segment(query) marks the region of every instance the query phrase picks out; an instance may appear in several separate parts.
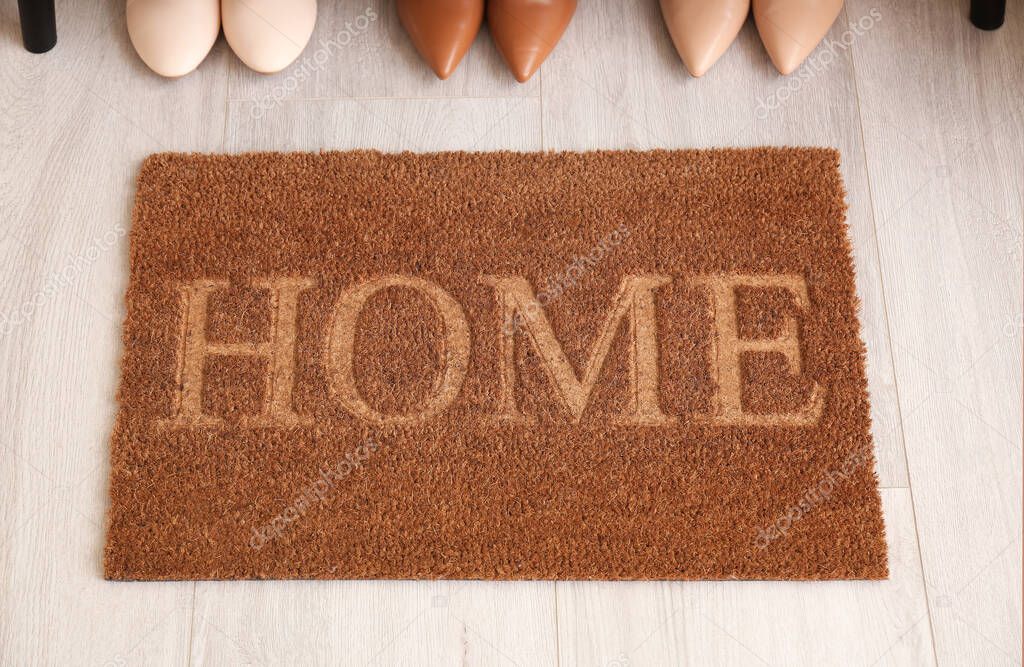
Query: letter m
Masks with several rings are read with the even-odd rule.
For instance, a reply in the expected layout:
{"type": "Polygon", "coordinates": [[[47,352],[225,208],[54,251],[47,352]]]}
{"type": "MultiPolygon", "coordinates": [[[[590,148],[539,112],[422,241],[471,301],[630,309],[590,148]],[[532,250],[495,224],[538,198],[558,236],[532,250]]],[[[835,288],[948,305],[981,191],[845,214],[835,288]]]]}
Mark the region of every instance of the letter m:
{"type": "Polygon", "coordinates": [[[576,423],[580,422],[623,319],[629,319],[629,353],[630,393],[626,421],[637,424],[656,425],[669,423],[675,420],[664,414],[659,407],[659,377],[655,311],[653,290],[670,282],[670,278],[656,274],[624,277],[593,345],[581,377],[577,375],[564,353],[534,292],[525,279],[517,277],[482,276],[480,282],[494,288],[500,313],[499,324],[499,364],[501,385],[499,418],[521,420],[526,419],[517,409],[515,398],[515,343],[517,330],[524,332],[535,351],[557,398],[576,423]]]}

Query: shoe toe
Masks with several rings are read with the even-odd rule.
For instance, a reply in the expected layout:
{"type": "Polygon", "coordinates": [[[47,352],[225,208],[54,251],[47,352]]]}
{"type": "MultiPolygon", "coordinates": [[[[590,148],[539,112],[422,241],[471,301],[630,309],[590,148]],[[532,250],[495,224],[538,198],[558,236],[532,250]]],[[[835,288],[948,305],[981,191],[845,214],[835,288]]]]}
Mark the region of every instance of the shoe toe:
{"type": "Polygon", "coordinates": [[[291,0],[285,3],[278,0],[222,0],[222,18],[225,37],[235,54],[250,68],[261,73],[274,73],[282,70],[293,62],[303,51],[314,29],[316,18],[316,0],[291,0]]]}
{"type": "Polygon", "coordinates": [[[779,39],[769,51],[769,56],[778,71],[783,75],[788,75],[794,72],[802,63],[814,48],[813,46],[808,47],[801,43],[792,40],[784,39],[779,39]]]}
{"type": "Polygon", "coordinates": [[[508,66],[514,77],[520,83],[526,83],[540,67],[548,54],[546,46],[540,46],[532,47],[527,45],[519,48],[508,49],[506,54],[508,66]]]}
{"type": "Polygon", "coordinates": [[[769,56],[780,73],[787,75],[795,71],[812,52],[826,35],[842,10],[843,0],[753,0],[753,11],[756,25],[769,56]]]}
{"type": "Polygon", "coordinates": [[[163,77],[180,77],[194,70],[207,55],[215,42],[220,28],[220,8],[217,0],[134,0],[127,3],[126,18],[130,40],[138,54],[148,67],[163,77]]]}

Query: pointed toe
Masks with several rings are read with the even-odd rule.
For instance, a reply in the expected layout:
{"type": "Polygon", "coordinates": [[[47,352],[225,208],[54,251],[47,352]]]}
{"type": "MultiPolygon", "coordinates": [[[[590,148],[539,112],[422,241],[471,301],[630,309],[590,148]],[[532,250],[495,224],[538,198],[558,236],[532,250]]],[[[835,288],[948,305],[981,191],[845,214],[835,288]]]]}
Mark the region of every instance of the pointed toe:
{"type": "Polygon", "coordinates": [[[446,80],[454,73],[466,52],[456,48],[430,50],[417,48],[421,56],[435,74],[441,80],[446,80]]]}
{"type": "Polygon", "coordinates": [[[510,52],[506,58],[508,66],[514,77],[520,83],[524,83],[530,79],[540,67],[548,53],[541,48],[525,48],[510,52]]]}
{"type": "Polygon", "coordinates": [[[787,76],[795,71],[803,62],[814,48],[806,49],[801,45],[794,42],[780,44],[775,46],[773,50],[769,51],[769,56],[773,64],[782,75],[787,76]]]}
{"type": "Polygon", "coordinates": [[[700,78],[706,73],[717,60],[717,57],[706,54],[699,56],[692,56],[688,59],[684,57],[683,59],[689,74],[695,78],[700,78]]]}
{"type": "Polygon", "coordinates": [[[718,43],[700,43],[677,45],[677,50],[688,72],[693,76],[698,78],[704,75],[720,58],[728,44],[723,49],[718,43]]]}
{"type": "Polygon", "coordinates": [[[208,54],[216,40],[220,29],[220,11],[219,0],[128,0],[126,7],[126,19],[129,36],[135,50],[146,65],[157,74],[170,78],[180,77],[194,70],[208,54]]]}
{"type": "Polygon", "coordinates": [[[487,7],[487,20],[494,42],[516,79],[522,84],[531,78],[554,48],[569,24],[576,9],[576,0],[489,0],[487,7]]]}
{"type": "Polygon", "coordinates": [[[441,80],[447,80],[454,72],[457,67],[457,63],[449,60],[444,64],[432,64],[430,65],[436,76],[441,80]]]}
{"type": "Polygon", "coordinates": [[[455,70],[471,46],[478,33],[484,17],[484,0],[397,0],[396,6],[399,19],[408,34],[416,50],[440,79],[447,79],[455,70]]]}
{"type": "Polygon", "coordinates": [[[661,0],[661,11],[676,49],[691,75],[699,77],[706,73],[730,46],[742,27],[750,8],[750,0],[723,0],[719,2],[708,2],[704,0],[661,0]]]}
{"type": "Polygon", "coordinates": [[[446,80],[454,73],[466,52],[456,48],[450,49],[442,49],[432,52],[428,51],[421,54],[437,77],[442,80],[446,80]]]}
{"type": "Polygon", "coordinates": [[[541,62],[524,58],[523,60],[510,65],[510,69],[514,77],[518,83],[526,83],[539,68],[541,62]]]}
{"type": "Polygon", "coordinates": [[[752,0],[753,12],[758,31],[771,60],[780,73],[787,75],[795,71],[814,50],[827,33],[842,10],[843,0],[752,0]]]}
{"type": "Polygon", "coordinates": [[[309,40],[316,22],[316,0],[292,0],[286,3],[275,0],[222,0],[222,18],[225,37],[232,50],[249,68],[261,73],[276,73],[288,66],[301,54],[309,40]]]}

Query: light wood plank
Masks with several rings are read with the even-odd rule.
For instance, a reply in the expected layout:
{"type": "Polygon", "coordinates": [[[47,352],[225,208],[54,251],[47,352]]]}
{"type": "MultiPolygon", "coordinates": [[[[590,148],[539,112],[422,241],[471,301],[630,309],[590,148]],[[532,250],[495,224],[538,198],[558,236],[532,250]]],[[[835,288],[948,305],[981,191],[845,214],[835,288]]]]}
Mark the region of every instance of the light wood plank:
{"type": "Polygon", "coordinates": [[[271,150],[295,151],[339,150],[362,148],[388,151],[495,150],[538,150],[540,146],[540,101],[532,98],[508,98],[504,99],[359,100],[319,100],[287,102],[268,110],[253,102],[232,102],[227,146],[230,151],[271,150]]]}
{"type": "Polygon", "coordinates": [[[684,613],[684,584],[651,582],[558,582],[557,591],[559,642],[559,666],[600,665],[610,667],[628,667],[632,665],[688,665],[684,643],[686,620],[684,613]]]}
{"type": "MultiPolygon", "coordinates": [[[[60,3],[60,47],[44,57],[23,52],[19,37],[0,41],[0,75],[5,93],[0,100],[0,195],[5,216],[0,251],[4,269],[0,350],[5,370],[0,386],[3,411],[0,550],[0,664],[183,664],[188,658],[193,584],[117,584],[102,580],[102,556],[108,499],[108,444],[119,365],[121,302],[125,287],[126,235],[136,169],[146,153],[171,148],[216,150],[222,146],[226,85],[223,51],[217,50],[194,76],[171,84],[151,75],[131,52],[123,22],[123,7],[114,3],[60,3]]],[[[11,14],[4,13],[5,35],[18,25],[11,14]]]]}
{"type": "Polygon", "coordinates": [[[322,582],[200,583],[198,587],[192,659],[194,664],[284,664],[421,665],[461,664],[500,665],[555,665],[554,584],[522,582],[433,582],[367,581],[363,582],[322,582]]]}
{"type": "MultiPolygon", "coordinates": [[[[1007,664],[1021,661],[1021,240],[1024,175],[1024,124],[1020,93],[1024,88],[1024,15],[1011,5],[1005,27],[992,34],[975,30],[963,19],[964,7],[958,2],[912,3],[878,2],[885,19],[854,48],[886,296],[893,336],[899,343],[894,352],[911,478],[939,661],[948,664],[1007,664]],[[905,47],[906,35],[914,35],[914,48],[905,47]]],[[[851,1],[851,11],[861,11],[872,3],[851,1]]]]}

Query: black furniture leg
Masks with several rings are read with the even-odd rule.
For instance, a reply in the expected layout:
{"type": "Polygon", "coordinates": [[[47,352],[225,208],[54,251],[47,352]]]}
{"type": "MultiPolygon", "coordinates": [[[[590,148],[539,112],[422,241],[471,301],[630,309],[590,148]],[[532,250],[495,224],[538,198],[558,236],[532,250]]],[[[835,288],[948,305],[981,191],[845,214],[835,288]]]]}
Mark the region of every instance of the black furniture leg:
{"type": "Polygon", "coordinates": [[[54,0],[18,0],[21,28],[24,47],[32,53],[44,53],[53,48],[56,43],[56,26],[54,0]]]}
{"type": "Polygon", "coordinates": [[[1006,0],[971,0],[970,13],[970,17],[971,21],[977,28],[985,30],[993,30],[1002,26],[1005,18],[1006,0]]]}

